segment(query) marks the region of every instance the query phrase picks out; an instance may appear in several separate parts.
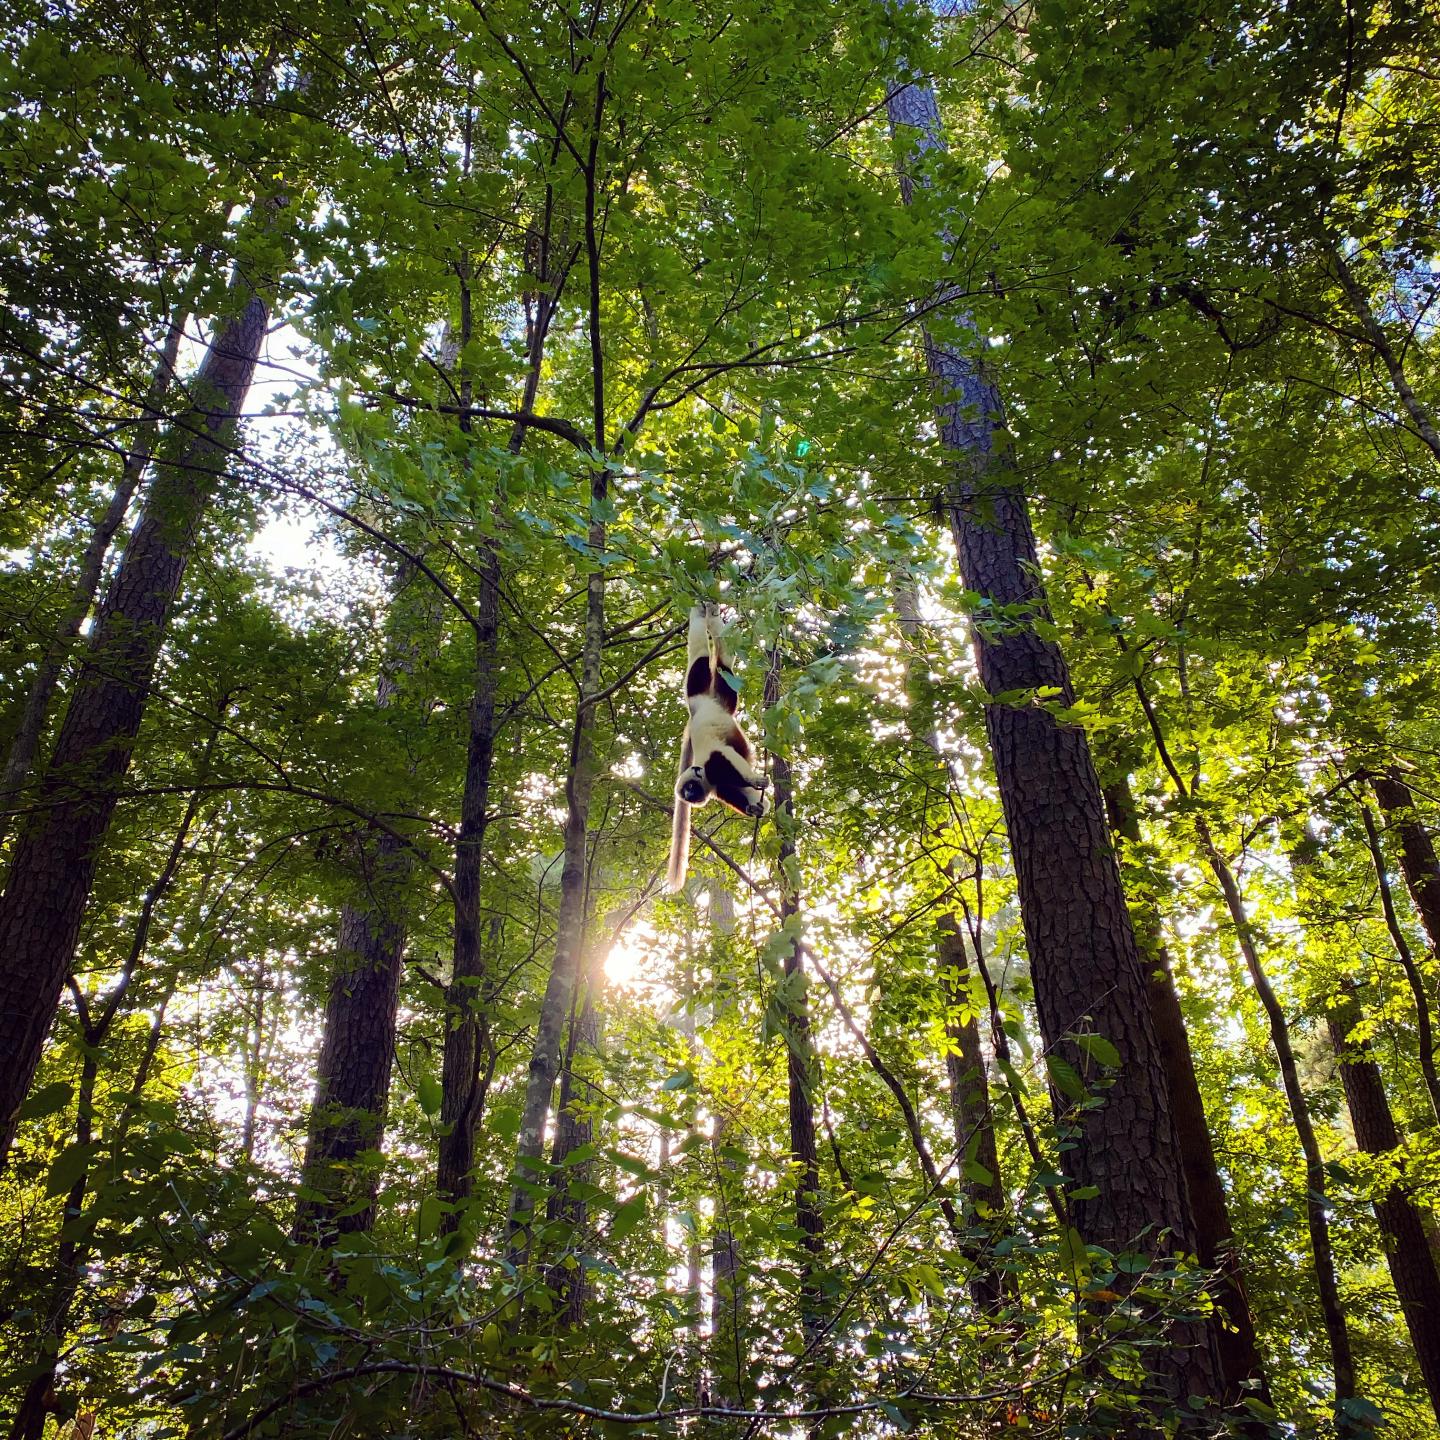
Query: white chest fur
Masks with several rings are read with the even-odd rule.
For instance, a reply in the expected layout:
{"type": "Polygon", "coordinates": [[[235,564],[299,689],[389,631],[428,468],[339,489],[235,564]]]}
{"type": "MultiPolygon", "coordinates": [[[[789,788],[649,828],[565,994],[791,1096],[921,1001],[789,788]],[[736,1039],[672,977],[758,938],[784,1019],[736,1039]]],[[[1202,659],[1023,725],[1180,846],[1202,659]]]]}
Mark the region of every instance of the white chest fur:
{"type": "Polygon", "coordinates": [[[697,755],[707,753],[727,741],[735,725],[732,715],[712,696],[703,694],[690,698],[689,703],[691,717],[689,726],[691,741],[697,755]]]}

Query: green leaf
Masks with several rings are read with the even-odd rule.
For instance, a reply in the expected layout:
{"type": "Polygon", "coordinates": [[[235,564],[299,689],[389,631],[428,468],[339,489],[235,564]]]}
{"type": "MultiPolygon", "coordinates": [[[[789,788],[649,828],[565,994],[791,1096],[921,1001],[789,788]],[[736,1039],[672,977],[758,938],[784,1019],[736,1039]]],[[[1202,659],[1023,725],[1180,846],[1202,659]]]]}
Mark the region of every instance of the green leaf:
{"type": "Polygon", "coordinates": [[[619,1206],[614,1213],[609,1232],[609,1239],[617,1242],[629,1235],[640,1223],[645,1216],[648,1200],[646,1193],[642,1191],[619,1206]]]}
{"type": "Polygon", "coordinates": [[[1110,1040],[1099,1034],[1082,1034],[1075,1037],[1078,1045],[1101,1065],[1111,1069],[1119,1069],[1123,1063],[1120,1053],[1110,1040]]]}
{"type": "Polygon", "coordinates": [[[60,1111],[68,1105],[73,1094],[73,1087],[67,1082],[57,1081],[33,1091],[19,1108],[17,1119],[22,1121],[36,1119],[60,1111]]]}

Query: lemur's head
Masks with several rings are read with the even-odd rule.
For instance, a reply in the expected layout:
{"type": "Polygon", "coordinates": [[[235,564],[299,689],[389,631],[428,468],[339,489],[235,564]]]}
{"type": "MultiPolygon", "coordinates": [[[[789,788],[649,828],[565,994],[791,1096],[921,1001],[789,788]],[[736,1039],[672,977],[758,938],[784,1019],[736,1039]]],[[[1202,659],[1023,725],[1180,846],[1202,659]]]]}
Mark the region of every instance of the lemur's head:
{"type": "Polygon", "coordinates": [[[703,805],[708,800],[713,792],[713,788],[702,766],[694,765],[681,772],[677,781],[676,792],[679,799],[693,806],[703,805]]]}

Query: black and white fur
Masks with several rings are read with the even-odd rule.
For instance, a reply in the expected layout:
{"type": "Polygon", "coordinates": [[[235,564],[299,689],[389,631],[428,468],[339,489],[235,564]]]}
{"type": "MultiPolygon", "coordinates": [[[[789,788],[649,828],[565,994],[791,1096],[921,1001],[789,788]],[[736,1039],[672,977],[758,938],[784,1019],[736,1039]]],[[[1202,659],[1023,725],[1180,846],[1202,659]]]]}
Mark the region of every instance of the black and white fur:
{"type": "Polygon", "coordinates": [[[764,813],[764,778],[753,764],[751,746],[735,718],[740,693],[726,659],[723,640],[724,630],[714,605],[696,605],[690,613],[685,697],[689,710],[676,785],[667,886],[672,893],[683,888],[689,862],[690,808],[705,804],[712,796],[742,815],[758,816],[764,813]]]}

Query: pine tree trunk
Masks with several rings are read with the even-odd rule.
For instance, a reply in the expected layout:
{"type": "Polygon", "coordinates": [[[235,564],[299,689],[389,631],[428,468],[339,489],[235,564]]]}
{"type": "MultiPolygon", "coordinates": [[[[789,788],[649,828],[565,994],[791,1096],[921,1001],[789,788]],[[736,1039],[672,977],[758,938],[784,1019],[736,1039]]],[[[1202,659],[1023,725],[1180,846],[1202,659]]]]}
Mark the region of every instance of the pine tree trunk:
{"type": "Polygon", "coordinates": [[[91,609],[112,540],[119,529],[153,450],[155,429],[159,422],[158,410],[171,388],[185,317],[181,313],[172,322],[144,400],[144,421],[134,448],[126,453],[119,481],[85,549],[66,612],[34,675],[0,783],[0,842],[8,830],[9,812],[31,771],[67,655],[91,609]]]}
{"type": "MultiPolygon", "coordinates": [[[[926,336],[925,357],[937,394],[942,440],[953,458],[947,500],[962,583],[1013,618],[976,636],[981,685],[993,699],[987,708],[987,730],[1014,863],[1041,1030],[1048,1051],[1092,1078],[1099,1078],[1088,1054],[1067,1037],[1081,1027],[1109,1039],[1123,1057],[1101,1108],[1081,1114],[1065,1170],[1078,1187],[1095,1186],[1095,1198],[1074,1202],[1071,1219],[1085,1238],[1114,1250],[1194,1250],[1194,1225],[1140,958],[1106,824],[1102,795],[1084,730],[1058,721],[1031,699],[1039,694],[1069,706],[1075,698],[1061,653],[1043,633],[1049,618],[1026,500],[1008,448],[1000,398],[977,361],[926,336]]],[[[926,156],[944,149],[935,97],[928,85],[897,85],[888,99],[890,121],[901,151],[901,190],[907,204],[925,180],[926,156]]],[[[1154,1375],[1175,1396],[1212,1396],[1220,1390],[1218,1363],[1207,1330],[1195,1335],[1175,1335],[1155,1354],[1154,1375]]],[[[981,341],[966,316],[953,317],[977,349],[981,341]]]]}
{"type": "MultiPolygon", "coordinates": [[[[1420,1213],[1398,1177],[1374,1203],[1374,1213],[1383,1239],[1387,1262],[1432,1408],[1440,1422],[1440,1277],[1420,1213]]],[[[1326,1013],[1331,1042],[1340,1063],[1340,1073],[1358,1147],[1365,1155],[1385,1157],[1397,1154],[1400,1143],[1378,1066],[1368,1043],[1348,1038],[1360,1016],[1352,996],[1346,994],[1340,1005],[1326,1013]]]]}
{"type": "Polygon", "coordinates": [[[0,1070],[0,1165],[8,1155],[18,1111],[33,1078],[74,952],[105,834],[120,795],[173,606],[208,503],[214,493],[266,333],[270,305],[262,292],[238,271],[229,288],[230,317],[222,322],[190,388],[193,406],[172,425],[155,467],[146,503],[98,617],[91,647],[76,682],[49,766],[37,786],[37,807],[21,828],[0,910],[0,1053],[8,1058],[0,1070]]]}
{"type": "MultiPolygon", "coordinates": [[[[1165,1071],[1187,1187],[1195,1219],[1196,1253],[1203,1264],[1219,1276],[1215,1297],[1220,1312],[1212,1329],[1230,1402],[1248,1395],[1269,1403],[1269,1391],[1239,1257],[1192,1054],[1157,910],[1148,896],[1132,908],[1137,935],[1148,964],[1147,994],[1165,1071]]],[[[1139,849],[1142,836],[1128,777],[1123,775],[1104,789],[1109,819],[1123,856],[1125,848],[1139,849]]]]}

